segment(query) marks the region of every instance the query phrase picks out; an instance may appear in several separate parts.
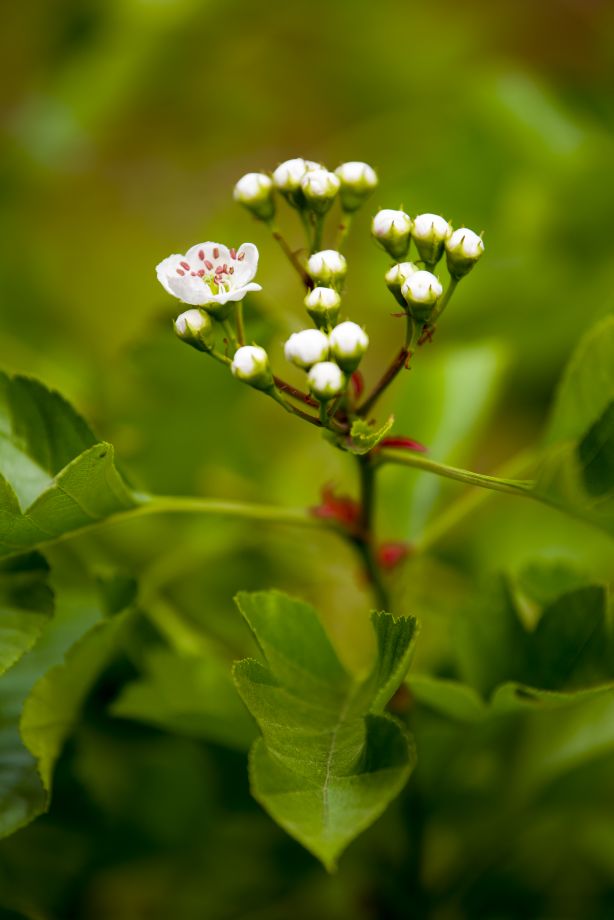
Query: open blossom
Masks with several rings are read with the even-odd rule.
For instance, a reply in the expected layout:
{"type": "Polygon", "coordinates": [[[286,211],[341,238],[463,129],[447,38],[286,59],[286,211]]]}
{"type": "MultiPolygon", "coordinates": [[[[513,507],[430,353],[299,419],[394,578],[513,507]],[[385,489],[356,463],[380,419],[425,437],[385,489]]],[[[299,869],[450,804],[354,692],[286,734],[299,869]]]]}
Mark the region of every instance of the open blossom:
{"type": "Polygon", "coordinates": [[[248,292],[261,290],[261,286],[253,281],[258,266],[258,249],[253,243],[244,243],[236,250],[214,242],[204,242],[191,247],[185,255],[173,254],[162,261],[156,268],[158,279],[166,291],[183,302],[195,306],[209,306],[214,313],[214,306],[243,299],[248,292]]]}

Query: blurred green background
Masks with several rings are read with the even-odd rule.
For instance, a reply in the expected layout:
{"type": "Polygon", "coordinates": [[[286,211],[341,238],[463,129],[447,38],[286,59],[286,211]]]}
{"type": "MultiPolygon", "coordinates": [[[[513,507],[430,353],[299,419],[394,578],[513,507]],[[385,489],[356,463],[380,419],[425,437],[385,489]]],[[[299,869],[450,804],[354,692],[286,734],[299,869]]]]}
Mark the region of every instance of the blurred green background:
{"type": "MultiPolygon", "coordinates": [[[[356,221],[348,249],[350,271],[344,307],[371,335],[365,374],[371,378],[397,347],[399,332],[382,279],[386,261],[369,236],[369,218],[378,206],[440,213],[485,234],[486,256],[460,289],[436,337],[388,399],[400,432],[425,442],[434,457],[489,472],[539,441],[557,380],[580,335],[613,306],[614,7],[603,0],[476,3],[345,0],[292,5],[171,0],[34,0],[4,6],[0,88],[3,116],[0,362],[4,370],[35,375],[65,394],[115,448],[130,483],[149,491],[313,505],[325,481],[354,492],[352,464],[313,433],[175,339],[170,322],[178,309],[155,280],[154,267],[163,257],[205,239],[259,245],[262,292],[247,302],[248,329],[282,367],[282,342],[304,323],[300,285],[264,228],[232,202],[232,186],[241,175],[301,155],[334,167],[344,160],[367,160],[380,174],[380,188],[356,221]]],[[[414,727],[423,757],[405,798],[352,848],[332,879],[249,800],[244,756],[203,741],[111,718],[105,706],[117,687],[140,670],[145,649],[164,638],[173,646],[178,628],[216,642],[230,660],[251,646],[231,600],[237,589],[279,586],[316,602],[347,661],[357,665],[368,656],[367,595],[355,577],[354,560],[331,539],[227,522],[173,518],[107,527],[96,536],[75,538],[51,554],[58,586],[77,569],[136,575],[151,606],[133,646],[105,677],[60,765],[52,812],[0,846],[0,904],[32,920],[178,918],[406,918],[611,917],[614,913],[614,823],[613,748],[602,745],[529,793],[521,787],[529,736],[561,732],[561,714],[544,727],[527,717],[472,728],[418,711],[414,727]]],[[[448,674],[457,611],[488,577],[557,565],[599,582],[612,576],[611,547],[603,536],[546,508],[498,495],[466,509],[456,527],[436,529],[461,488],[395,468],[382,476],[381,536],[429,544],[396,578],[397,612],[412,610],[423,622],[417,669],[448,674]]],[[[296,215],[286,214],[282,224],[293,245],[302,245],[296,215]]],[[[594,716],[596,738],[612,713],[600,710],[594,716]]]]}

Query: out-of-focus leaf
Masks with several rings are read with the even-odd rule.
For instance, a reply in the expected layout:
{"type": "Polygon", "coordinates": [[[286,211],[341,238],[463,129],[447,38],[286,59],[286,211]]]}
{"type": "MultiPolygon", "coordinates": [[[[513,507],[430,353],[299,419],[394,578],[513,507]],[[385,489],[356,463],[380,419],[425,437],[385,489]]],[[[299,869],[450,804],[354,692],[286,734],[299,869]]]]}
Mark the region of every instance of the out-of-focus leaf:
{"type": "Polygon", "coordinates": [[[487,708],[483,700],[473,688],[458,681],[440,678],[424,674],[412,674],[407,681],[413,697],[420,703],[441,713],[454,721],[467,722],[479,721],[487,714],[487,708]]]}
{"type": "Polygon", "coordinates": [[[248,748],[257,735],[256,727],[241,701],[232,680],[230,663],[210,650],[197,656],[184,654],[166,649],[154,649],[145,658],[145,675],[127,686],[112,707],[112,713],[117,716],[139,720],[156,725],[169,731],[211,741],[226,746],[243,750],[248,748]]]}
{"type": "Polygon", "coordinates": [[[112,445],[97,442],[86,423],[60,395],[31,379],[0,375],[0,556],[31,549],[120,511],[136,507],[137,501],[115,468],[112,445]]]}
{"type": "Polygon", "coordinates": [[[53,612],[53,593],[47,582],[49,571],[49,567],[44,557],[37,553],[33,553],[0,562],[0,675],[18,661],[34,644],[39,637],[53,612]]]}
{"type": "Polygon", "coordinates": [[[372,622],[377,642],[377,658],[371,673],[361,680],[350,675],[340,662],[313,608],[277,592],[238,595],[237,603],[264,654],[266,665],[247,658],[235,665],[235,679],[242,698],[263,732],[250,753],[250,776],[253,795],[285,830],[312,852],[331,870],[341,852],[358,834],[372,824],[404,785],[414,764],[413,750],[401,724],[381,712],[385,703],[401,681],[409,661],[416,625],[413,619],[395,619],[387,613],[373,613],[372,622]]]}

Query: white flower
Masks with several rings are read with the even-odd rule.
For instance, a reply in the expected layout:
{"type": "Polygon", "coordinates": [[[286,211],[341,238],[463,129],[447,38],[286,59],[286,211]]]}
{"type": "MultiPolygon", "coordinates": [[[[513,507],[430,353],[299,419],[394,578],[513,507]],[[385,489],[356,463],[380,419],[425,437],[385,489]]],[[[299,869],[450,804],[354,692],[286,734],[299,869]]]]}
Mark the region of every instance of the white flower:
{"type": "Polygon", "coordinates": [[[434,264],[441,258],[445,242],[451,235],[452,229],[447,221],[441,216],[429,213],[417,215],[413,222],[412,235],[422,260],[430,264],[434,264]]]}
{"type": "Polygon", "coordinates": [[[304,300],[307,311],[316,324],[322,328],[328,328],[335,322],[338,316],[341,300],[340,295],[334,289],[326,287],[316,287],[307,294],[304,300]]]}
{"type": "Polygon", "coordinates": [[[390,255],[398,261],[406,255],[409,246],[412,221],[408,214],[401,210],[383,209],[376,214],[372,221],[372,233],[375,238],[390,255]]]}
{"type": "Polygon", "coordinates": [[[344,390],[346,383],[345,377],[339,366],[335,363],[331,362],[321,362],[313,366],[309,372],[307,379],[308,386],[311,393],[322,402],[326,401],[341,394],[344,390]]]}
{"type": "Polygon", "coordinates": [[[342,206],[345,211],[352,211],[357,210],[378,185],[378,178],[371,166],[363,162],[351,161],[340,165],[335,171],[341,182],[340,197],[342,206]]]}
{"type": "Polygon", "coordinates": [[[308,171],[316,169],[324,169],[321,165],[312,161],[301,158],[295,158],[283,162],[277,167],[273,173],[273,181],[275,185],[280,191],[287,192],[293,192],[298,190],[300,186],[301,180],[308,171]]]}
{"type": "Polygon", "coordinates": [[[340,180],[336,175],[323,168],[307,171],[301,180],[300,186],[306,201],[314,211],[322,213],[329,209],[340,188],[340,180]]]}
{"type": "Polygon", "coordinates": [[[191,309],[182,313],[174,322],[174,328],[177,335],[181,339],[199,350],[208,351],[213,347],[213,324],[211,318],[205,313],[198,309],[191,309]]]}
{"type": "Polygon", "coordinates": [[[220,315],[224,304],[243,299],[248,292],[261,290],[261,286],[253,281],[258,266],[258,249],[253,243],[244,243],[236,250],[214,242],[205,242],[191,247],[185,255],[175,254],[163,260],[156,268],[158,279],[167,292],[188,304],[205,307],[214,315],[220,315]]]}
{"type": "Polygon", "coordinates": [[[369,338],[363,329],[355,323],[347,321],[335,327],[330,334],[330,346],[332,354],[342,369],[348,373],[353,373],[367,349],[369,342],[369,338]]]}
{"type": "Polygon", "coordinates": [[[268,220],[275,213],[275,205],[273,195],[273,180],[264,173],[251,172],[245,175],[235,184],[233,195],[234,199],[240,203],[262,220],[268,220]]]}
{"type": "Polygon", "coordinates": [[[273,382],[267,351],[259,346],[242,346],[236,352],[232,360],[231,369],[234,376],[244,382],[259,389],[267,389],[272,386],[273,382]]]}
{"type": "Polygon", "coordinates": [[[329,354],[329,341],[327,335],[316,329],[307,329],[290,336],[285,344],[284,351],[287,360],[302,368],[307,370],[316,363],[326,361],[329,354]]]}
{"type": "Polygon", "coordinates": [[[405,282],[402,287],[402,295],[418,319],[426,319],[443,292],[443,288],[437,277],[429,271],[421,270],[412,274],[405,282]]]}
{"type": "Polygon", "coordinates": [[[309,257],[307,268],[310,277],[316,282],[324,284],[335,284],[341,282],[345,276],[347,271],[347,264],[343,255],[335,250],[324,250],[315,253],[309,257]]]}

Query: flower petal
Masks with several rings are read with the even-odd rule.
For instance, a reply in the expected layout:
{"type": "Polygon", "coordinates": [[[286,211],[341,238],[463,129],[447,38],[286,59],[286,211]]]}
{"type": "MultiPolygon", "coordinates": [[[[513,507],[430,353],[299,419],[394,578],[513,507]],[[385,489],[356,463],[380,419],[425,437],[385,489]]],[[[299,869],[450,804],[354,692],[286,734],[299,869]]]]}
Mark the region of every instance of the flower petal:
{"type": "Polygon", "coordinates": [[[203,261],[200,257],[200,253],[202,252],[206,260],[211,262],[215,266],[219,264],[222,265],[225,263],[230,264],[230,252],[227,246],[213,241],[208,241],[192,246],[187,252],[185,258],[197,270],[203,267],[203,261]]]}
{"type": "Polygon", "coordinates": [[[237,258],[232,263],[235,269],[234,276],[234,283],[241,286],[251,281],[255,275],[257,271],[259,256],[257,247],[251,243],[243,243],[237,252],[237,258]]]}
{"type": "Polygon", "coordinates": [[[208,286],[204,283],[200,277],[195,277],[187,272],[183,277],[177,275],[168,277],[168,291],[183,302],[195,306],[203,305],[207,303],[213,302],[217,299],[211,292],[208,286]]]}
{"type": "Polygon", "coordinates": [[[221,293],[216,295],[211,295],[209,302],[214,302],[222,304],[229,302],[241,301],[249,292],[262,290],[261,285],[252,282],[238,288],[231,289],[230,291],[221,293]]]}
{"type": "Polygon", "coordinates": [[[167,292],[173,296],[177,296],[169,285],[169,279],[173,277],[180,277],[177,273],[177,269],[180,268],[180,263],[185,257],[180,254],[172,254],[161,262],[156,267],[156,272],[158,280],[167,292]]]}

